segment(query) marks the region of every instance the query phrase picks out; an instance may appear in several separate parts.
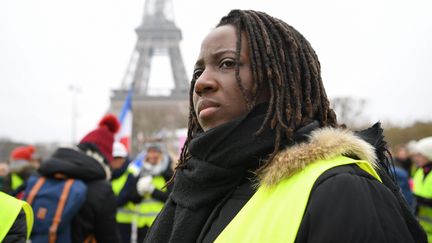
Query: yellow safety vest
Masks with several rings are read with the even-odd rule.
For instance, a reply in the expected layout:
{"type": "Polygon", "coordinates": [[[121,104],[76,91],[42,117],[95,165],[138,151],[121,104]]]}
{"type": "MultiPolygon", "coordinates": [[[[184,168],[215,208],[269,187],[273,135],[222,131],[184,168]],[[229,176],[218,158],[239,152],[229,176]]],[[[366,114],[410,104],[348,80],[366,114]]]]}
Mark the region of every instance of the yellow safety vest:
{"type": "MultiPolygon", "coordinates": [[[[127,212],[133,212],[135,208],[135,204],[131,202],[127,202],[123,207],[118,209],[116,215],[116,220],[118,223],[131,224],[133,220],[132,214],[127,212]]],[[[128,169],[119,177],[111,181],[111,184],[113,192],[114,192],[115,196],[119,196],[119,195],[125,184],[129,175],[133,173],[128,169]]]]}
{"type": "Polygon", "coordinates": [[[356,160],[343,156],[339,156],[332,159],[315,161],[302,170],[298,172],[274,186],[269,187],[265,186],[259,187],[257,191],[217,238],[215,242],[220,243],[230,242],[261,243],[261,242],[284,243],[294,242],[304,214],[311,191],[314,184],[318,177],[326,171],[337,166],[351,164],[355,164],[365,171],[374,176],[377,180],[382,181],[377,173],[368,162],[360,160],[356,160]]]}
{"type": "MultiPolygon", "coordinates": [[[[117,209],[116,219],[118,223],[130,224],[136,219],[138,229],[146,226],[150,227],[154,221],[157,215],[163,207],[164,203],[156,200],[152,199],[150,195],[146,195],[141,203],[135,204],[129,201],[124,207],[117,209]]],[[[118,195],[123,187],[127,179],[128,173],[124,173],[122,176],[112,181],[112,187],[115,195],[118,195]]],[[[166,183],[165,179],[161,176],[156,176],[152,178],[152,183],[155,188],[163,191],[167,191],[164,187],[166,183]]]]}
{"type": "Polygon", "coordinates": [[[425,177],[424,178],[424,173],[422,168],[419,168],[414,175],[413,180],[414,184],[413,185],[413,193],[424,198],[432,199],[432,174],[430,173],[425,177]]]}
{"type": "MultiPolygon", "coordinates": [[[[413,193],[418,196],[428,199],[432,199],[432,174],[430,173],[424,178],[424,173],[422,167],[415,172],[413,179],[413,193]]],[[[419,205],[417,208],[417,217],[421,225],[426,232],[428,237],[428,242],[432,242],[432,208],[424,205],[419,205]]]]}
{"type": "Polygon", "coordinates": [[[1,221],[0,226],[0,242],[2,242],[5,237],[14,223],[22,208],[24,211],[26,216],[27,234],[27,239],[29,239],[33,225],[33,211],[30,205],[24,201],[15,198],[0,191],[0,217],[1,221]]]}
{"type": "Polygon", "coordinates": [[[23,179],[18,175],[16,173],[12,173],[11,176],[11,189],[14,190],[15,190],[19,187],[24,183],[23,179]]]}
{"type": "MultiPolygon", "coordinates": [[[[146,195],[143,200],[138,206],[139,208],[139,212],[140,212],[137,224],[139,228],[141,228],[145,226],[150,227],[153,223],[155,219],[158,214],[162,209],[164,205],[164,203],[157,200],[151,198],[151,195],[146,195]]],[[[166,183],[165,179],[161,176],[156,176],[154,177],[153,178],[152,183],[156,189],[162,190],[162,191],[166,192],[166,188],[164,188],[164,187],[166,183]]]]}

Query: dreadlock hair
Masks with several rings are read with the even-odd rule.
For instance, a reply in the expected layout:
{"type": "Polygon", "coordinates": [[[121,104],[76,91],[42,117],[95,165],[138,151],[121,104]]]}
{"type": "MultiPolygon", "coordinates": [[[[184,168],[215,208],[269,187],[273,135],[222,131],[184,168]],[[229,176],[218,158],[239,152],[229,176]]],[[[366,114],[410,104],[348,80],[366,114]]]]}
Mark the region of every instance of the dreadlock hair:
{"type": "MultiPolygon", "coordinates": [[[[275,149],[268,160],[272,159],[279,150],[281,140],[284,136],[289,140],[297,129],[317,119],[321,126],[337,126],[336,116],[329,103],[320,75],[320,64],[316,54],[307,40],[295,29],[283,21],[270,16],[265,13],[249,10],[232,10],[228,15],[222,18],[217,26],[232,25],[236,28],[237,41],[236,46],[236,63],[239,64],[242,38],[242,33],[245,33],[248,39],[249,51],[251,55],[251,67],[254,84],[252,91],[252,96],[248,96],[241,82],[238,64],[235,71],[236,82],[244,97],[250,109],[254,106],[261,91],[267,88],[270,95],[269,104],[265,118],[260,128],[255,134],[259,135],[268,124],[276,132],[275,141],[275,149]]],[[[189,157],[188,148],[190,141],[198,133],[203,131],[198,122],[197,116],[193,108],[193,93],[196,79],[192,78],[189,96],[190,107],[189,111],[188,132],[186,141],[181,153],[179,162],[177,167],[181,167],[189,157]]]]}
{"type": "MultiPolygon", "coordinates": [[[[271,160],[279,150],[281,140],[284,136],[289,140],[297,129],[317,119],[321,126],[338,127],[335,113],[331,108],[320,75],[320,64],[316,54],[307,40],[295,29],[281,20],[270,16],[265,13],[249,10],[232,10],[228,15],[222,18],[217,26],[232,25],[236,28],[237,39],[236,48],[236,65],[235,75],[237,84],[243,95],[250,109],[254,106],[259,96],[263,90],[268,89],[270,96],[266,116],[261,126],[255,134],[259,135],[268,124],[276,133],[274,150],[267,160],[271,160]],[[240,58],[242,32],[246,34],[248,40],[251,68],[254,85],[252,92],[252,96],[248,96],[241,82],[238,65],[240,58]]],[[[418,222],[412,214],[393,179],[389,171],[392,166],[391,157],[387,157],[387,145],[381,136],[377,141],[367,141],[377,148],[377,156],[380,162],[380,168],[378,172],[383,182],[393,193],[401,206],[403,216],[411,234],[416,242],[426,242],[426,236],[418,222]]],[[[189,143],[197,134],[203,131],[198,122],[197,116],[193,108],[193,96],[195,81],[192,77],[190,89],[190,103],[187,139],[181,153],[177,168],[181,168],[190,156],[188,152],[189,143]]],[[[371,128],[359,133],[368,138],[367,134],[377,131],[382,135],[382,129],[378,123],[371,128]]],[[[257,172],[263,171],[269,163],[265,163],[257,172]]],[[[175,176],[175,172],[173,176],[167,184],[171,183],[175,176]]]]}

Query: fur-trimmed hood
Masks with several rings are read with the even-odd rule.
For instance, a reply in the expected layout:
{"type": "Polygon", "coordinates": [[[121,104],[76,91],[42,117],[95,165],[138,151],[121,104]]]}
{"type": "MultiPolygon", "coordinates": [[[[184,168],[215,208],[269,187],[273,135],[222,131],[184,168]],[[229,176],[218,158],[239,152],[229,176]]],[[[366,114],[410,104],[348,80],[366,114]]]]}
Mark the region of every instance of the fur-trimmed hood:
{"type": "Polygon", "coordinates": [[[345,155],[367,161],[376,169],[378,161],[376,156],[375,149],[372,145],[361,138],[353,132],[345,129],[337,128],[327,128],[316,129],[311,133],[307,142],[297,144],[281,151],[270,161],[267,167],[260,172],[259,177],[259,184],[270,186],[275,184],[301,170],[311,163],[318,160],[327,159],[340,155],[345,155]]]}

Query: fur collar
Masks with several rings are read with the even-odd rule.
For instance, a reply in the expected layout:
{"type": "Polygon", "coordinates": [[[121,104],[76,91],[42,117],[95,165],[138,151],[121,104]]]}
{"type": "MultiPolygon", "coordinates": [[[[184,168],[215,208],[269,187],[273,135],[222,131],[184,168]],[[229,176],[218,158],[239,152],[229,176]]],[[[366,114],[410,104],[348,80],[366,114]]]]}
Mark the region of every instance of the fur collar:
{"type": "Polygon", "coordinates": [[[322,159],[328,159],[340,155],[353,156],[371,163],[374,168],[376,168],[378,163],[375,153],[375,148],[370,144],[354,134],[354,133],[348,130],[339,128],[323,128],[313,131],[311,134],[308,142],[297,144],[279,152],[269,164],[268,166],[259,173],[259,185],[273,186],[282,180],[287,178],[301,170],[314,161],[322,159]]]}

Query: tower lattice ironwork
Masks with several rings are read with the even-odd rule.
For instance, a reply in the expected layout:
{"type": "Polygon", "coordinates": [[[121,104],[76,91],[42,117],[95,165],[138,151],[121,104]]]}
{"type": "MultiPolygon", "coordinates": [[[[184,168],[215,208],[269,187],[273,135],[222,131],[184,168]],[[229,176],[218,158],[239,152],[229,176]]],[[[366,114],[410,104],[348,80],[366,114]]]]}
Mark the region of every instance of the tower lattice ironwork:
{"type": "Polygon", "coordinates": [[[180,42],[182,39],[182,34],[180,29],[175,24],[173,16],[173,6],[171,0],[146,0],[144,10],[144,14],[141,25],[135,29],[137,36],[137,41],[132,54],[123,79],[120,89],[114,90],[111,99],[110,112],[119,113],[126,96],[128,89],[131,88],[133,93],[132,100],[133,119],[132,132],[132,152],[135,153],[139,152],[143,145],[145,138],[149,137],[163,130],[170,130],[185,127],[187,123],[188,105],[188,94],[189,84],[180,48],[180,42]],[[164,95],[151,93],[152,87],[150,87],[150,76],[151,72],[165,72],[168,70],[162,70],[153,67],[152,60],[156,56],[164,56],[169,58],[169,63],[171,68],[174,87],[169,90],[163,90],[164,95]]]}

